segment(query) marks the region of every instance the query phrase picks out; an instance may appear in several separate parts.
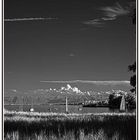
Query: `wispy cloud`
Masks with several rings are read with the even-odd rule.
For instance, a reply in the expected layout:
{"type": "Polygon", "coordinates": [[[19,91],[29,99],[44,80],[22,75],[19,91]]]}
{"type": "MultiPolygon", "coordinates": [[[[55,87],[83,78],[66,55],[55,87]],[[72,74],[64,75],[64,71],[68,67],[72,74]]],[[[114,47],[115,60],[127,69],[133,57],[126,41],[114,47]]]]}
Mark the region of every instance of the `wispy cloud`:
{"type": "Polygon", "coordinates": [[[53,18],[53,17],[48,18],[38,17],[39,18],[33,17],[29,17],[31,18],[14,18],[4,19],[5,22],[11,22],[24,21],[39,21],[52,20],[57,20],[57,18],[53,18]]]}
{"type": "Polygon", "coordinates": [[[102,10],[104,13],[106,17],[110,18],[114,18],[115,19],[119,16],[126,15],[131,11],[127,10],[129,9],[127,8],[122,7],[119,3],[116,3],[115,6],[108,7],[110,6],[101,8],[99,9],[102,10]]]}
{"type": "Polygon", "coordinates": [[[77,80],[73,80],[71,81],[41,81],[39,82],[52,83],[77,83],[79,81],[77,80]]]}
{"type": "Polygon", "coordinates": [[[124,7],[122,6],[118,3],[117,3],[113,6],[108,6],[99,8],[98,10],[102,12],[103,13],[102,17],[90,20],[83,22],[84,24],[89,25],[93,25],[99,27],[97,26],[101,27],[98,25],[103,25],[106,21],[110,21],[115,20],[120,16],[128,15],[130,12],[130,8],[128,7],[124,7]]]}
{"type": "Polygon", "coordinates": [[[115,20],[117,18],[115,17],[102,17],[101,20],[108,21],[115,20]]]}
{"type": "Polygon", "coordinates": [[[71,80],[69,81],[41,81],[39,82],[48,83],[82,83],[95,84],[111,84],[115,85],[120,84],[130,84],[130,81],[95,81],[81,80],[71,80]]]}
{"type": "Polygon", "coordinates": [[[101,26],[105,23],[101,22],[101,19],[92,19],[94,20],[90,20],[83,22],[83,23],[87,25],[93,25],[99,27],[103,27],[101,26]]]}

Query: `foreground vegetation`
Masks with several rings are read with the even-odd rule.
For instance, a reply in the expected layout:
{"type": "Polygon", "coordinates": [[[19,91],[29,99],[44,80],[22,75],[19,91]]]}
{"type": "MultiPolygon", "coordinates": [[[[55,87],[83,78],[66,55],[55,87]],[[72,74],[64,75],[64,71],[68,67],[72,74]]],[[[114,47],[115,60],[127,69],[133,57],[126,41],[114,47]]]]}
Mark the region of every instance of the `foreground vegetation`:
{"type": "Polygon", "coordinates": [[[136,138],[136,117],[134,113],[133,114],[129,113],[102,113],[90,114],[92,113],[86,114],[75,114],[53,113],[41,113],[33,112],[35,113],[27,112],[12,112],[6,111],[4,115],[4,134],[5,140],[10,140],[15,139],[13,140],[23,139],[30,140],[28,139],[41,140],[64,140],[62,139],[69,140],[110,140],[108,139],[113,140],[111,139],[117,140],[121,139],[126,140],[135,140],[136,138]]]}

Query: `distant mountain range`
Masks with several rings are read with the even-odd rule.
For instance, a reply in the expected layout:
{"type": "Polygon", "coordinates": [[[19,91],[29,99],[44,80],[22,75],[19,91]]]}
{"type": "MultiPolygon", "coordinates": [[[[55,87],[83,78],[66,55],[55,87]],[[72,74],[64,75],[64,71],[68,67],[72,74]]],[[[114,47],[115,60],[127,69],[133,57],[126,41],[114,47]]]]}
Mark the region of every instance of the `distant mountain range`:
{"type": "Polygon", "coordinates": [[[15,103],[19,103],[23,102],[26,104],[31,103],[32,99],[34,103],[38,104],[57,103],[65,103],[65,97],[67,97],[70,104],[71,103],[80,103],[89,100],[108,100],[109,95],[114,92],[118,93],[122,92],[121,93],[125,94],[130,91],[131,88],[129,82],[123,81],[99,81],[93,82],[89,81],[85,83],[77,81],[78,82],[72,82],[66,83],[69,81],[62,83],[54,83],[49,86],[50,83],[47,83],[46,89],[38,89],[23,91],[25,92],[21,91],[15,89],[5,90],[4,96],[5,102],[5,104],[12,103],[13,103],[13,99],[15,103]]]}
{"type": "Polygon", "coordinates": [[[121,89],[119,90],[123,90],[129,92],[131,88],[130,83],[129,81],[95,81],[79,80],[75,80],[71,81],[40,81],[42,84],[43,90],[44,88],[44,87],[48,89],[48,88],[52,87],[50,88],[59,88],[63,86],[67,86],[65,85],[69,84],[73,87],[77,87],[82,91],[88,91],[90,90],[99,92],[102,91],[109,91],[113,89],[116,90],[121,89]]]}

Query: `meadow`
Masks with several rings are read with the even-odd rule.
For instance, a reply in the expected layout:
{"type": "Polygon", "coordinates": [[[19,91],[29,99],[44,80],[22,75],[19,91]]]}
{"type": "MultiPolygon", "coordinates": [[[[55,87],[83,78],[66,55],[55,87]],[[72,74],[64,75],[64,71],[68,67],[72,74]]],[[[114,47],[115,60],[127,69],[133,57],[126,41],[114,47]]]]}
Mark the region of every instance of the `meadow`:
{"type": "Polygon", "coordinates": [[[94,114],[90,113],[84,114],[76,114],[54,113],[49,113],[27,112],[5,111],[4,116],[4,139],[7,140],[135,140],[136,138],[136,117],[135,113],[96,113],[94,114]]]}

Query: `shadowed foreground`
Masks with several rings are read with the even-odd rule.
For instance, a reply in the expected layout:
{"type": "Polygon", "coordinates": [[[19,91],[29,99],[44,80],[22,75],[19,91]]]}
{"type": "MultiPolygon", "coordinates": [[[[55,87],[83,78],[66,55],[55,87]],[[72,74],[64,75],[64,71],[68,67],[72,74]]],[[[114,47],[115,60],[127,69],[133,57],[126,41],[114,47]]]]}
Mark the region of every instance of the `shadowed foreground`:
{"type": "Polygon", "coordinates": [[[133,112],[133,114],[129,113],[111,113],[81,114],[77,114],[45,113],[41,113],[33,112],[35,113],[23,112],[10,112],[6,111],[4,115],[4,134],[5,140],[19,140],[17,139],[23,140],[27,140],[31,139],[36,140],[121,140],[135,140],[136,138],[136,116],[133,112]]]}

